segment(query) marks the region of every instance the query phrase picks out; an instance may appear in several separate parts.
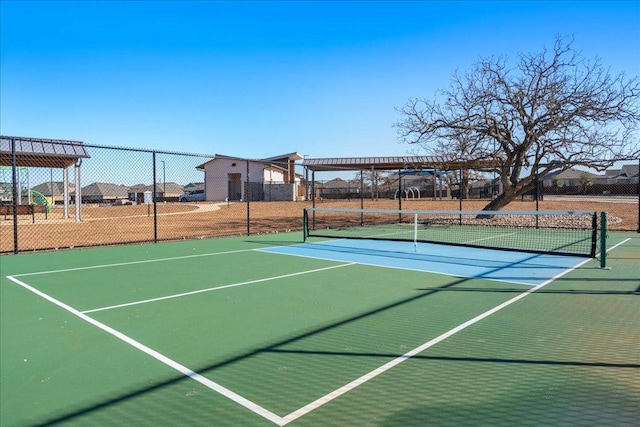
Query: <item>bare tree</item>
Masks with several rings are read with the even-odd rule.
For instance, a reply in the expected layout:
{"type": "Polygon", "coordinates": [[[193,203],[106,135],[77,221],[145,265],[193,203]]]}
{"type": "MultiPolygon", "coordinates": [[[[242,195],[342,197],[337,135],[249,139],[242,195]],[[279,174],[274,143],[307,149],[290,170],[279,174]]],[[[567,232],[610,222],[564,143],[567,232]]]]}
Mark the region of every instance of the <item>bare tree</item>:
{"type": "Polygon", "coordinates": [[[362,182],[371,189],[371,197],[377,199],[379,195],[379,183],[384,180],[387,174],[385,171],[379,170],[367,170],[359,170],[355,176],[355,180],[359,183],[362,179],[362,182]]]}
{"type": "Polygon", "coordinates": [[[453,156],[458,159],[493,159],[498,161],[503,192],[486,206],[484,210],[498,210],[517,197],[533,189],[538,176],[580,165],[602,171],[618,160],[640,156],[638,137],[640,82],[637,75],[629,79],[622,73],[614,77],[601,64],[599,59],[587,60],[572,48],[572,41],[557,37],[552,51],[543,48],[540,53],[522,54],[514,67],[509,67],[504,57],[493,57],[480,60],[470,73],[464,75],[454,74],[449,88],[439,92],[444,101],[411,98],[400,111],[403,117],[395,126],[402,142],[416,144],[432,154],[453,156]]]}

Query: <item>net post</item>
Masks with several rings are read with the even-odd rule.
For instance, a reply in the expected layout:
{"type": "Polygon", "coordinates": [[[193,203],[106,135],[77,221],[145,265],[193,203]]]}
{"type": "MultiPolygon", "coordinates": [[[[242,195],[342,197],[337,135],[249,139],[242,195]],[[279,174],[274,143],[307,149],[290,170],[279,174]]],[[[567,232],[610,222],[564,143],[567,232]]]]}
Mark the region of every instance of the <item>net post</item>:
{"type": "Polygon", "coordinates": [[[307,241],[308,233],[308,212],[306,208],[304,208],[303,211],[303,242],[305,242],[307,241]]]}
{"type": "Polygon", "coordinates": [[[606,268],[607,247],[606,243],[607,229],[607,215],[605,211],[601,212],[600,225],[601,225],[600,232],[600,268],[606,268]]]}

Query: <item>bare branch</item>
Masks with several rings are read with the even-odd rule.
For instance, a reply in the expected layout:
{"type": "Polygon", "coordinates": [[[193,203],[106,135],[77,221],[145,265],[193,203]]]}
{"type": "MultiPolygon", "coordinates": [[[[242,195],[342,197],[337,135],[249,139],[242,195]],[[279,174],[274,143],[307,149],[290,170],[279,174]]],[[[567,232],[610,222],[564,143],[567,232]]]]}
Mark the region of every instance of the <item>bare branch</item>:
{"type": "Polygon", "coordinates": [[[628,79],[623,73],[615,76],[602,66],[599,59],[587,59],[573,49],[573,39],[564,39],[558,36],[551,50],[543,49],[537,53],[521,54],[517,63],[510,67],[504,57],[491,57],[481,60],[465,75],[454,73],[449,87],[438,94],[442,101],[413,98],[400,110],[403,119],[395,124],[400,140],[408,144],[416,145],[431,153],[472,156],[476,158],[498,158],[502,160],[501,177],[511,197],[516,197],[531,186],[532,176],[521,176],[524,167],[536,168],[545,163],[544,173],[570,166],[583,165],[601,170],[619,159],[640,156],[638,125],[640,121],[640,79],[636,76],[628,79]]]}

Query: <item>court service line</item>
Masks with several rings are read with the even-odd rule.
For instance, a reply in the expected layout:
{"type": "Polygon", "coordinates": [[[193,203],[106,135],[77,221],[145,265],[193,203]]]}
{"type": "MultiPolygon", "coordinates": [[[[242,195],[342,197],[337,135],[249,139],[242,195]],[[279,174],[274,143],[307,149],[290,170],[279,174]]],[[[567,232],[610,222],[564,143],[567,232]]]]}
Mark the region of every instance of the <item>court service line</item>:
{"type": "Polygon", "coordinates": [[[396,358],[374,370],[365,374],[351,382],[283,417],[284,425],[289,423],[303,416],[376,377],[409,359],[476,323],[492,315],[510,305],[522,299],[568,273],[592,260],[587,259],[573,267],[562,272],[552,278],[481,314],[455,327],[435,338],[396,358]]]}
{"type": "Polygon", "coordinates": [[[113,309],[137,305],[165,300],[203,293],[213,291],[252,284],[275,280],[319,272],[351,265],[356,264],[353,262],[343,264],[299,272],[253,280],[203,289],[165,296],[115,305],[81,311],[84,314],[91,313],[113,309]]]}
{"type": "Polygon", "coordinates": [[[274,413],[249,400],[225,387],[203,376],[181,364],[120,332],[88,316],[68,305],[11,276],[5,276],[11,281],[56,305],[85,321],[119,339],[150,356],[188,377],[198,382],[208,388],[222,395],[246,408],[278,425],[282,425],[282,418],[274,413]]]}
{"type": "Polygon", "coordinates": [[[487,237],[463,242],[463,244],[469,244],[482,241],[494,239],[515,235],[517,233],[506,233],[500,235],[487,237]]]}
{"type": "MultiPolygon", "coordinates": [[[[624,240],[611,247],[606,250],[607,253],[621,245],[631,240],[631,238],[628,238],[624,240]]],[[[600,255],[600,253],[596,254],[599,255],[600,255]]]]}
{"type": "MultiPolygon", "coordinates": [[[[405,361],[474,324],[537,291],[557,279],[587,263],[591,259],[587,259],[572,268],[564,271],[550,279],[483,313],[469,320],[372,371],[285,416],[281,417],[215,382],[210,380],[122,333],[100,322],[23,282],[12,276],[5,276],[11,281],[60,307],[78,317],[134,347],[210,389],[224,396],[279,426],[283,426],[315,410],[405,361]]],[[[630,240],[626,239],[606,251],[608,252],[630,240]]]]}
{"type": "Polygon", "coordinates": [[[254,251],[256,249],[244,249],[240,250],[236,250],[201,254],[197,254],[181,256],[144,260],[124,262],[109,264],[79,267],[65,269],[16,274],[11,277],[20,277],[38,275],[57,273],[86,270],[103,268],[124,266],[148,263],[160,262],[184,259],[230,254],[254,251]]]}

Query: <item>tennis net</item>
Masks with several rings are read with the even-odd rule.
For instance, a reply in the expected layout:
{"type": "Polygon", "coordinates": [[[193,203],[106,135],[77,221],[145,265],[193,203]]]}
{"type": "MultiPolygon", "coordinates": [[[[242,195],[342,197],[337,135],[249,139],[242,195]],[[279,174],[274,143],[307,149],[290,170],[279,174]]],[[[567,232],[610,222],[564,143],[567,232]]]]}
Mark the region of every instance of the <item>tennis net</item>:
{"type": "Polygon", "coordinates": [[[415,243],[424,242],[530,252],[596,257],[598,230],[597,212],[584,211],[430,211],[318,208],[304,208],[304,238],[312,237],[366,239],[410,241],[415,243]]]}

